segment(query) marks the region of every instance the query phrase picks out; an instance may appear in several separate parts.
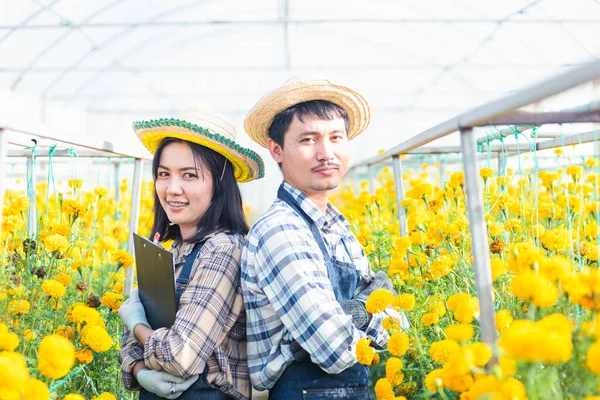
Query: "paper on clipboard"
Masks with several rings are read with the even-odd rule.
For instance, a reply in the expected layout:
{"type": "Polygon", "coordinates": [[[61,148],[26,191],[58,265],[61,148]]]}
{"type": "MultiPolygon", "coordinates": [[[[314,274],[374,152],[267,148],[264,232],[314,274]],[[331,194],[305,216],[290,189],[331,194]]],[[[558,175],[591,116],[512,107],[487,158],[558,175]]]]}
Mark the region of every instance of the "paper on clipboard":
{"type": "Polygon", "coordinates": [[[170,252],[155,244],[151,241],[134,233],[134,247],[137,272],[138,285],[140,298],[146,312],[147,319],[152,329],[156,329],[164,327],[169,328],[174,324],[177,308],[176,303],[173,256],[170,252]]]}

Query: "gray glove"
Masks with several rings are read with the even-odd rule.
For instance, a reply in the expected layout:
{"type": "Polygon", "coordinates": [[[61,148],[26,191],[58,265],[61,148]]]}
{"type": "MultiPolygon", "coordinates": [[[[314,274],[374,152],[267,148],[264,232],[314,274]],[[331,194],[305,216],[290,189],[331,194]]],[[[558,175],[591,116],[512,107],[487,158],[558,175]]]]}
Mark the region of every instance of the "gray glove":
{"type": "Polygon", "coordinates": [[[364,303],[357,300],[350,300],[346,301],[342,301],[340,304],[345,314],[352,317],[353,323],[357,328],[362,331],[368,326],[369,318],[368,314],[365,307],[364,303]]]}
{"type": "Polygon", "coordinates": [[[397,294],[394,288],[392,281],[382,270],[374,275],[373,279],[368,283],[363,280],[360,284],[358,288],[360,291],[354,298],[355,300],[359,300],[364,303],[368,300],[370,294],[379,289],[385,289],[390,291],[394,296],[397,294]]]}
{"type": "Polygon", "coordinates": [[[164,371],[158,371],[150,369],[142,369],[137,374],[136,379],[141,386],[148,391],[160,397],[168,399],[175,399],[177,398],[190,387],[194,384],[199,377],[199,375],[195,375],[187,379],[173,375],[164,371]]]}
{"type": "Polygon", "coordinates": [[[139,297],[139,293],[138,288],[133,289],[131,292],[130,296],[120,307],[118,312],[124,323],[129,329],[133,333],[136,325],[141,324],[151,328],[147,320],[144,308],[139,297]]]}

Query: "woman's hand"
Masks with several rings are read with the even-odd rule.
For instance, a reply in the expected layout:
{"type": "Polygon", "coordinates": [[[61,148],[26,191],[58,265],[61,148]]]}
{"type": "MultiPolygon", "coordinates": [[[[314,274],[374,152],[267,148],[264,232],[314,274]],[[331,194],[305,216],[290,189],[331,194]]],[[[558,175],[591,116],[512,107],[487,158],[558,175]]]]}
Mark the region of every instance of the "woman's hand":
{"type": "Polygon", "coordinates": [[[118,312],[124,323],[129,329],[133,334],[135,326],[139,324],[144,325],[150,328],[150,326],[147,320],[144,308],[139,297],[138,287],[131,291],[131,293],[129,298],[120,306],[118,312]]]}
{"type": "Polygon", "coordinates": [[[137,374],[136,378],[139,384],[147,391],[167,399],[175,399],[177,398],[190,387],[194,384],[199,377],[199,375],[195,375],[187,379],[170,374],[164,371],[157,371],[150,369],[142,369],[137,374]]]}

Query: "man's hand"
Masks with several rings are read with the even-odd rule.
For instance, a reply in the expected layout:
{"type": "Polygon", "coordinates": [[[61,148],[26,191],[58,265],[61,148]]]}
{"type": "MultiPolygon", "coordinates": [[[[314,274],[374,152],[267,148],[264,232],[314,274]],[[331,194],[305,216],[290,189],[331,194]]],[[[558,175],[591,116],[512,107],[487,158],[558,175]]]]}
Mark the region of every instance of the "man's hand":
{"type": "Polygon", "coordinates": [[[194,384],[199,377],[199,375],[195,375],[187,379],[184,379],[163,371],[157,371],[150,369],[141,369],[138,373],[136,378],[139,384],[147,391],[167,399],[175,399],[177,398],[190,387],[194,384]]]}
{"type": "Polygon", "coordinates": [[[124,323],[129,329],[133,333],[136,325],[141,324],[151,328],[147,320],[144,308],[139,297],[138,287],[131,291],[131,293],[129,298],[120,306],[118,312],[124,323]]]}
{"type": "Polygon", "coordinates": [[[355,300],[359,300],[364,303],[368,300],[370,294],[379,289],[385,289],[391,292],[395,297],[396,293],[392,281],[383,271],[379,271],[373,278],[369,283],[364,283],[364,288],[354,298],[355,300]]]}

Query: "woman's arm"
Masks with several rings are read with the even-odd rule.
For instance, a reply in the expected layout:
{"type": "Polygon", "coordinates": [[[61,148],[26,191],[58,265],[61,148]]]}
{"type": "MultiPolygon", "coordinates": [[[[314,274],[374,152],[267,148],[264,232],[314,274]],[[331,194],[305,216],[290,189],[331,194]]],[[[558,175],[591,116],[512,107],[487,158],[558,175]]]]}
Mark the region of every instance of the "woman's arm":
{"type": "Polygon", "coordinates": [[[135,367],[141,362],[143,365],[144,353],[144,349],[136,340],[136,339],[129,329],[125,325],[121,341],[121,349],[119,355],[119,360],[121,367],[123,383],[126,389],[131,390],[139,390],[140,386],[136,379],[136,374],[135,367]]]}
{"type": "Polygon", "coordinates": [[[243,310],[243,300],[241,295],[240,278],[241,237],[218,235],[219,241],[208,242],[206,251],[195,263],[193,276],[182,296],[174,325],[169,329],[163,328],[153,331],[145,327],[137,327],[136,331],[141,339],[146,339],[144,347],[144,359],[147,367],[156,370],[164,370],[172,374],[186,378],[203,372],[208,358],[214,353],[214,349],[220,344],[243,310]]]}

